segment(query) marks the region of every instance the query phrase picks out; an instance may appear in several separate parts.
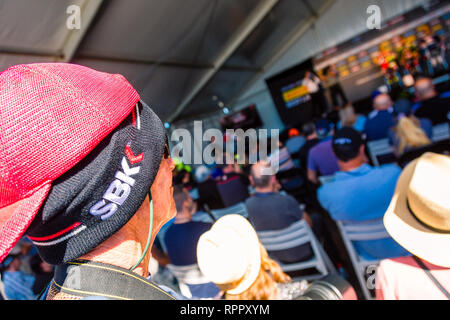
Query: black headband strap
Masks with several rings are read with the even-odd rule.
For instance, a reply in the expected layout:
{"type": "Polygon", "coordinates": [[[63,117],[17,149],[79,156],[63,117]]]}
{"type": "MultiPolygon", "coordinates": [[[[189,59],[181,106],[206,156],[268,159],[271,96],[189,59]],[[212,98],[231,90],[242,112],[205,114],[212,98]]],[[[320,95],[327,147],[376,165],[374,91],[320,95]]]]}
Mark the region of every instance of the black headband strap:
{"type": "Polygon", "coordinates": [[[427,224],[418,218],[412,209],[411,209],[408,198],[407,198],[406,202],[408,210],[415,219],[418,222],[423,226],[432,231],[438,233],[446,234],[450,234],[450,231],[449,231],[438,229],[427,224]]]}

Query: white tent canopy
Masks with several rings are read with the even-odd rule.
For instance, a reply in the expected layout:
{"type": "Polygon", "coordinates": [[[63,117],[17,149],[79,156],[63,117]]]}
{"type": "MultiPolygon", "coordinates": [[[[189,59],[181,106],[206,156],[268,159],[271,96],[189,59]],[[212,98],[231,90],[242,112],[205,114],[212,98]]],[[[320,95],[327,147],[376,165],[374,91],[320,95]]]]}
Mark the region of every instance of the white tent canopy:
{"type": "MultiPolygon", "coordinates": [[[[266,99],[264,78],[305,59],[325,48],[352,37],[364,30],[366,18],[366,9],[369,4],[380,4],[384,18],[389,18],[422,4],[422,0],[185,0],[0,0],[0,65],[1,71],[14,64],[57,61],[72,62],[88,66],[101,71],[124,74],[139,91],[143,99],[151,105],[163,120],[170,121],[199,118],[219,111],[217,101],[232,103],[237,108],[257,96],[266,99]],[[66,24],[73,14],[66,10],[72,5],[80,7],[81,29],[70,30],[66,24]]],[[[271,105],[266,101],[267,107],[261,111],[270,111],[271,105]]]]}

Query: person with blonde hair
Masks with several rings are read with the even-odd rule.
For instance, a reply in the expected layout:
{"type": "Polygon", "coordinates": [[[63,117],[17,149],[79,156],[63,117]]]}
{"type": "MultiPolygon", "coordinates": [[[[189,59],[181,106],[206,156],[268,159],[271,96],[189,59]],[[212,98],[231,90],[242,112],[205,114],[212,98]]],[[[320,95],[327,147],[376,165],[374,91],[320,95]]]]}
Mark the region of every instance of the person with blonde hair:
{"type": "Polygon", "coordinates": [[[416,118],[411,112],[411,103],[405,99],[396,100],[394,107],[394,113],[396,117],[396,123],[390,131],[389,134],[389,143],[393,146],[394,152],[398,157],[410,150],[424,146],[425,146],[431,143],[432,133],[432,124],[430,120],[425,118],[416,118]]]}
{"type": "Polygon", "coordinates": [[[339,111],[339,116],[340,120],[337,124],[337,129],[341,129],[343,127],[352,127],[356,130],[360,132],[362,132],[364,129],[366,121],[367,120],[365,116],[358,114],[356,114],[354,108],[351,104],[347,104],[345,107],[340,110],[339,111]]]}
{"type": "Polygon", "coordinates": [[[411,149],[418,148],[432,143],[420,126],[418,119],[413,116],[409,117],[403,117],[399,119],[397,124],[394,129],[397,137],[396,146],[394,151],[397,155],[401,155],[407,151],[411,149]]]}
{"type": "Polygon", "coordinates": [[[223,291],[225,299],[230,300],[290,300],[301,296],[308,287],[307,281],[293,282],[289,276],[283,272],[280,266],[275,260],[271,259],[259,240],[257,234],[250,223],[242,216],[235,214],[229,214],[217,220],[210,230],[202,235],[198,241],[197,250],[198,265],[204,276],[214,283],[223,291]]]}

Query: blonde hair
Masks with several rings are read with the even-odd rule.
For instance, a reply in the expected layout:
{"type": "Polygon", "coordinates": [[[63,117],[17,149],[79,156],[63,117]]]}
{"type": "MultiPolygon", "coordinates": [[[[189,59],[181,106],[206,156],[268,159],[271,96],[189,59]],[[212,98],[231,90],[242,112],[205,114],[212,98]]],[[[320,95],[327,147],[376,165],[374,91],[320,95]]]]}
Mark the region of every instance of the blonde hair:
{"type": "Polygon", "coordinates": [[[421,129],[419,120],[413,116],[403,117],[399,119],[397,124],[394,130],[398,138],[398,143],[397,150],[399,154],[404,154],[406,147],[411,147],[415,148],[427,145],[431,143],[425,132],[421,129]]]}
{"type": "Polygon", "coordinates": [[[339,115],[341,122],[341,127],[352,127],[356,121],[357,117],[354,111],[354,109],[352,105],[347,105],[339,111],[339,115]]]}
{"type": "Polygon", "coordinates": [[[264,247],[260,243],[261,260],[261,264],[259,273],[256,279],[248,289],[240,294],[235,295],[227,294],[225,295],[226,300],[272,300],[277,299],[278,294],[277,283],[286,283],[291,281],[291,278],[283,272],[279,264],[268,256],[268,254],[264,247]]]}

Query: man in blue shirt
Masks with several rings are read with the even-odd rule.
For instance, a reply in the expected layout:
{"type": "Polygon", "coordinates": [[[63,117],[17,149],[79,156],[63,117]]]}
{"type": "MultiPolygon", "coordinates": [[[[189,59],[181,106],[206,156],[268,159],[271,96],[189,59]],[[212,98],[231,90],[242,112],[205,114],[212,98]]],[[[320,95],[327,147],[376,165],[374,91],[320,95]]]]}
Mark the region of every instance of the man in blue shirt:
{"type": "MultiPolygon", "coordinates": [[[[341,170],[334,175],[333,181],[324,185],[318,189],[318,199],[323,208],[328,211],[332,219],[339,221],[356,222],[368,220],[381,219],[386,211],[393,196],[397,180],[402,170],[396,165],[390,164],[377,167],[373,167],[367,164],[367,158],[364,151],[364,144],[361,136],[355,129],[346,127],[335,133],[332,142],[333,150],[337,157],[339,166],[341,170]]],[[[401,247],[391,238],[386,239],[354,242],[355,248],[360,255],[368,260],[409,255],[409,253],[401,247]]]]}
{"type": "Polygon", "coordinates": [[[366,136],[367,141],[371,141],[376,140],[383,139],[388,137],[389,129],[392,127],[394,119],[393,112],[393,102],[388,94],[379,94],[374,98],[373,105],[374,110],[369,114],[365,125],[364,132],[366,136]]]}
{"type": "MultiPolygon", "coordinates": [[[[174,189],[173,195],[177,211],[176,219],[165,232],[164,239],[166,250],[171,263],[176,266],[187,266],[197,264],[197,257],[196,250],[198,240],[203,233],[207,231],[212,227],[211,223],[196,221],[192,221],[192,215],[197,212],[197,207],[195,203],[187,190],[180,185],[176,185],[174,189]]],[[[220,290],[211,282],[196,284],[187,284],[193,297],[198,299],[205,298],[213,298],[217,296],[220,290]]]]}
{"type": "Polygon", "coordinates": [[[21,259],[21,255],[15,254],[10,254],[3,263],[5,270],[2,277],[3,279],[4,288],[7,299],[14,300],[33,300],[37,298],[33,291],[33,285],[35,281],[34,276],[26,274],[20,270],[22,262],[21,259]]]}

